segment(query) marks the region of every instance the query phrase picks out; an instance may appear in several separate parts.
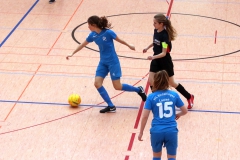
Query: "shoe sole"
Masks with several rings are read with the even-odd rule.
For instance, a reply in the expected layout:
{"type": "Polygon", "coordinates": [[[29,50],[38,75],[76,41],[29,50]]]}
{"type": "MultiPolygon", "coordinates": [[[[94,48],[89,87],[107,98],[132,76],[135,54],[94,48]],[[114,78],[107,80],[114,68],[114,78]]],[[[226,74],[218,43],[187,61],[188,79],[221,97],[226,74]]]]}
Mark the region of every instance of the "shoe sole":
{"type": "Polygon", "coordinates": [[[115,113],[117,111],[108,111],[106,112],[99,112],[102,113],[115,113]]]}
{"type": "Polygon", "coordinates": [[[100,113],[115,113],[117,111],[115,110],[111,111],[101,112],[100,110],[100,113]]]}

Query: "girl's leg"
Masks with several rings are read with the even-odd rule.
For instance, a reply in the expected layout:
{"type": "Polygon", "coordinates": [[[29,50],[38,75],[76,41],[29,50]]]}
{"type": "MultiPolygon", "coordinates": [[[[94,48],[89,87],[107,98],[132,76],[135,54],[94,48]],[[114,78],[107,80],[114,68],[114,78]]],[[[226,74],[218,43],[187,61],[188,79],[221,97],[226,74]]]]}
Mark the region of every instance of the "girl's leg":
{"type": "Polygon", "coordinates": [[[139,87],[135,87],[131,85],[127,84],[121,84],[120,79],[120,78],[116,80],[112,80],[113,85],[116,90],[121,90],[130,92],[134,92],[138,93],[141,97],[143,101],[146,101],[146,95],[142,87],[141,86],[139,87]]]}
{"type": "Polygon", "coordinates": [[[153,72],[149,72],[148,82],[149,82],[151,90],[152,90],[153,86],[154,78],[155,73],[153,72]]]}
{"type": "Polygon", "coordinates": [[[169,76],[169,84],[173,87],[180,93],[188,100],[188,109],[191,109],[193,107],[194,101],[193,103],[194,99],[194,96],[192,95],[187,91],[185,89],[180,83],[175,82],[174,77],[175,76],[171,76],[170,78],[169,76]]]}
{"type": "Polygon", "coordinates": [[[111,112],[115,112],[116,110],[116,109],[111,100],[107,92],[103,86],[102,86],[104,78],[100,77],[95,77],[95,81],[94,84],[97,89],[99,93],[103,99],[108,105],[109,106],[104,109],[100,110],[100,113],[111,112]]]}
{"type": "Polygon", "coordinates": [[[165,135],[165,144],[167,152],[167,156],[168,160],[176,160],[177,151],[178,143],[178,136],[177,127],[175,132],[166,132],[165,135]]]}
{"type": "Polygon", "coordinates": [[[162,152],[153,152],[153,160],[161,160],[161,158],[162,152]]]}
{"type": "Polygon", "coordinates": [[[175,156],[173,155],[167,155],[168,160],[176,160],[176,154],[175,156]]]}

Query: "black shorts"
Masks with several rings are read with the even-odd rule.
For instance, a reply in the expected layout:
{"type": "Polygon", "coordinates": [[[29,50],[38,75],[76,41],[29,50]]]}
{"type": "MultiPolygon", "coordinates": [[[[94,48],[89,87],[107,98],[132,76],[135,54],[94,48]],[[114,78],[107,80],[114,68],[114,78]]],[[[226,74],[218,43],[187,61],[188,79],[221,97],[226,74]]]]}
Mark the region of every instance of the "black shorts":
{"type": "Polygon", "coordinates": [[[172,60],[172,59],[169,53],[167,53],[165,57],[157,59],[151,61],[150,68],[150,72],[154,72],[155,73],[162,70],[166,70],[170,78],[171,77],[174,75],[174,69],[173,71],[174,66],[172,60]]]}

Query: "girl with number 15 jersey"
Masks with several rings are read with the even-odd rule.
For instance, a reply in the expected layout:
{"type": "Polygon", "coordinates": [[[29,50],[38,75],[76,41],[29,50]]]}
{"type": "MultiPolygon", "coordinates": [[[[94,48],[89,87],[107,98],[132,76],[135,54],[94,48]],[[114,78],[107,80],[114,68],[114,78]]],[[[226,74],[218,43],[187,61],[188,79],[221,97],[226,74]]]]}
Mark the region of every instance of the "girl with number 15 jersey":
{"type": "Polygon", "coordinates": [[[162,150],[162,146],[166,146],[168,160],[175,160],[177,151],[178,141],[178,132],[176,119],[177,119],[181,116],[185,115],[187,113],[187,109],[183,102],[180,98],[177,92],[169,90],[169,78],[167,72],[164,70],[157,72],[154,76],[153,92],[147,98],[142,116],[141,126],[140,131],[138,138],[142,142],[142,137],[145,126],[151,110],[153,114],[153,118],[150,131],[151,137],[151,142],[153,153],[153,160],[161,160],[162,150]],[[180,108],[181,112],[176,114],[175,107],[180,108]]]}

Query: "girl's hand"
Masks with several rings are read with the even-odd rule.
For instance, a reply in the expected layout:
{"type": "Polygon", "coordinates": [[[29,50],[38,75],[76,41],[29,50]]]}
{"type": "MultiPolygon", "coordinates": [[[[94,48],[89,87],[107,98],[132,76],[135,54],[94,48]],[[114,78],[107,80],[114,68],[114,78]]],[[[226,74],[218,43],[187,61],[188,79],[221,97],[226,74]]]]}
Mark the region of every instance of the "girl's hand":
{"type": "Polygon", "coordinates": [[[67,60],[69,60],[69,58],[73,56],[73,54],[68,54],[66,57],[67,60]]]}
{"type": "Polygon", "coordinates": [[[176,115],[175,120],[178,120],[180,117],[181,116],[176,115]]]}
{"type": "Polygon", "coordinates": [[[144,50],[143,48],[143,53],[146,53],[147,51],[146,47],[144,50]]]}
{"type": "Polygon", "coordinates": [[[139,141],[143,141],[142,136],[144,135],[141,133],[139,133],[138,138],[139,141]]]}
{"type": "Polygon", "coordinates": [[[131,45],[129,45],[129,47],[131,50],[135,50],[135,46],[131,45]]]}
{"type": "Polygon", "coordinates": [[[153,56],[148,56],[147,59],[149,60],[153,60],[153,56]]]}

